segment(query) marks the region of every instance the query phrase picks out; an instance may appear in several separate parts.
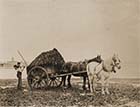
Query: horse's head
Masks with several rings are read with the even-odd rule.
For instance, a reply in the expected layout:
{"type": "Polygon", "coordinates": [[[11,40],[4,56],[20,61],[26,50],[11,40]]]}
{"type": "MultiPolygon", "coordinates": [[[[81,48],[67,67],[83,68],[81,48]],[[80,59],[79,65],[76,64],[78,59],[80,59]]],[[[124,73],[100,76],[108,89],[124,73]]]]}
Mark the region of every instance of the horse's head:
{"type": "Polygon", "coordinates": [[[101,63],[103,61],[101,57],[101,55],[97,55],[95,58],[95,61],[99,63],[101,63]]]}
{"type": "Polygon", "coordinates": [[[121,69],[121,65],[120,64],[121,62],[117,54],[114,54],[112,58],[114,67],[115,67],[119,69],[121,69]]]}

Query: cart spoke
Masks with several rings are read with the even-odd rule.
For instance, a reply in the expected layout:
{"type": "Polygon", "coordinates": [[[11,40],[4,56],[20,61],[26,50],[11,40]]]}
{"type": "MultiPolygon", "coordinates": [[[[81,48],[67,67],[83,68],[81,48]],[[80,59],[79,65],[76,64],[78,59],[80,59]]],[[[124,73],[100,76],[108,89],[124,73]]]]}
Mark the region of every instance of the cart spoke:
{"type": "Polygon", "coordinates": [[[61,82],[60,79],[56,78],[57,83],[58,82],[61,82]]]}
{"type": "Polygon", "coordinates": [[[37,88],[37,83],[34,83],[34,88],[37,88]]]}
{"type": "Polygon", "coordinates": [[[56,82],[59,83],[60,81],[56,79],[56,82]]]}
{"type": "Polygon", "coordinates": [[[60,85],[61,81],[61,77],[57,77],[56,73],[54,73],[54,69],[50,68],[47,68],[47,69],[40,66],[39,66],[32,68],[28,76],[32,79],[30,80],[32,81],[28,80],[28,83],[32,84],[30,86],[33,88],[39,88],[52,87],[56,87],[60,85]]]}
{"type": "Polygon", "coordinates": [[[51,87],[55,87],[55,84],[53,79],[53,86],[51,87]]]}
{"type": "Polygon", "coordinates": [[[48,86],[48,80],[46,79],[44,79],[45,85],[48,86]]]}
{"type": "Polygon", "coordinates": [[[55,80],[53,81],[54,87],[56,87],[56,85],[55,80]]]}
{"type": "Polygon", "coordinates": [[[37,88],[41,87],[40,86],[39,82],[38,84],[37,82],[37,88]]]}
{"type": "Polygon", "coordinates": [[[50,80],[49,86],[53,85],[52,84],[52,81],[50,80]]]}
{"type": "Polygon", "coordinates": [[[46,86],[46,84],[44,80],[44,78],[41,83],[42,85],[41,86],[42,88],[46,86]]]}
{"type": "Polygon", "coordinates": [[[43,87],[42,80],[39,84],[39,88],[42,88],[43,87]]]}
{"type": "Polygon", "coordinates": [[[45,83],[43,79],[41,83],[44,87],[45,85],[45,83]]]}
{"type": "Polygon", "coordinates": [[[56,85],[57,87],[58,85],[59,84],[55,81],[54,81],[56,85]]]}
{"type": "Polygon", "coordinates": [[[35,87],[35,82],[30,85],[33,87],[35,87]]]}

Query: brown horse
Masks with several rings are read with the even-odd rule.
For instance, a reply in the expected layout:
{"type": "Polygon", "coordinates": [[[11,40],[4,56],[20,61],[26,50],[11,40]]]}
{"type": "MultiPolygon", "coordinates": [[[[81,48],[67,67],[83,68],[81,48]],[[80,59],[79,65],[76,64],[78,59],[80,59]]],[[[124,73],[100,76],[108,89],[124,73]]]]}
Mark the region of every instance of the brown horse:
{"type": "MultiPolygon", "coordinates": [[[[85,91],[86,89],[86,78],[88,81],[88,88],[90,88],[90,86],[88,78],[87,72],[82,73],[79,72],[81,71],[86,71],[86,67],[88,63],[93,62],[101,63],[102,61],[101,56],[99,55],[94,58],[89,60],[86,60],[82,62],[66,62],[63,67],[63,71],[64,69],[65,73],[69,73],[78,72],[80,73],[76,74],[72,74],[73,76],[82,77],[83,77],[83,87],[82,87],[85,91]]],[[[68,87],[71,87],[71,81],[70,83],[71,78],[71,74],[70,76],[69,74],[67,79],[68,85],[68,87]]],[[[67,76],[63,76],[65,77],[62,77],[62,80],[63,86],[67,86],[66,85],[65,81],[66,83],[66,78],[67,76]]]]}

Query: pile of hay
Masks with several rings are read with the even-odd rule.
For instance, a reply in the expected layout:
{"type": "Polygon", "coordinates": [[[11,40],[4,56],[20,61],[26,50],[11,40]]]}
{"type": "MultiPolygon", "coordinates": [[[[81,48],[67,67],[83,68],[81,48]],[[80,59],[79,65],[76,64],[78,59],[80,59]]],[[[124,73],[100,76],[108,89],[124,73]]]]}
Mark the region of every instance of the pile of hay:
{"type": "Polygon", "coordinates": [[[40,55],[35,58],[27,68],[27,74],[28,72],[32,67],[37,66],[41,66],[45,68],[50,66],[53,67],[51,66],[55,67],[55,68],[60,70],[61,68],[62,70],[62,67],[65,62],[62,56],[56,48],[53,48],[55,49],[46,52],[42,52],[40,55]]]}

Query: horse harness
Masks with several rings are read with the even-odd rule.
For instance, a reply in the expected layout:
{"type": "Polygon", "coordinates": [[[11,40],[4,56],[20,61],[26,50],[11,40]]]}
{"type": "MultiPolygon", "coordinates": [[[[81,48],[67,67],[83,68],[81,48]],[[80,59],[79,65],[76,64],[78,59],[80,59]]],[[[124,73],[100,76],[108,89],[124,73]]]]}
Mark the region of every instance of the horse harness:
{"type": "MultiPolygon", "coordinates": [[[[118,65],[116,64],[114,62],[109,65],[112,66],[112,70],[110,71],[116,73],[115,69],[115,65],[116,66],[118,65]]],[[[103,66],[103,70],[106,72],[108,72],[108,70],[104,67],[106,66],[103,66]]],[[[113,59],[113,61],[114,61],[114,60],[113,59]]]]}

